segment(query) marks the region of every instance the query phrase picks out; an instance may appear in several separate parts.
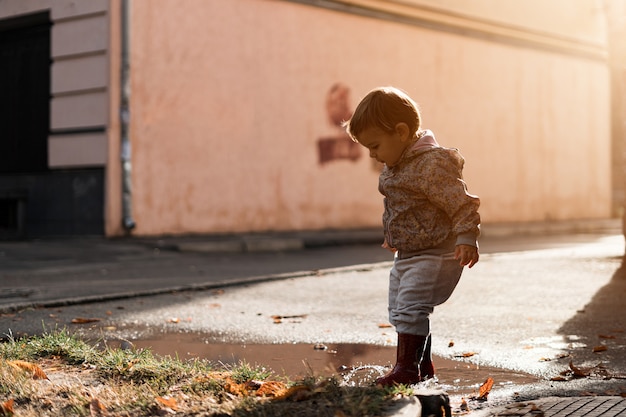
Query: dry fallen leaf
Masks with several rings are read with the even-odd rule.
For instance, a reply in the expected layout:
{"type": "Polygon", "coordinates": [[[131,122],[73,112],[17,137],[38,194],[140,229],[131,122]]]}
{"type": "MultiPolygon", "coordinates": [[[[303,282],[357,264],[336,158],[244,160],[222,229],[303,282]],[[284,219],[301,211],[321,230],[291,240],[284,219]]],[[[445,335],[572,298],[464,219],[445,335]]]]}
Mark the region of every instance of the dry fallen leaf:
{"type": "Polygon", "coordinates": [[[273,320],[289,319],[306,318],[307,316],[307,314],[302,314],[298,315],[275,315],[271,316],[273,320]]]}
{"type": "Polygon", "coordinates": [[[616,336],[612,335],[608,335],[600,334],[597,336],[601,339],[616,339],[616,336]]]}
{"type": "Polygon", "coordinates": [[[264,381],[256,391],[256,395],[259,396],[278,397],[286,393],[287,389],[286,385],[284,383],[276,381],[269,381],[265,382],[264,381]]]}
{"type": "Polygon", "coordinates": [[[530,403],[531,407],[530,412],[533,416],[540,417],[544,416],[544,414],[543,410],[535,404],[534,403],[530,403]]]}
{"type": "Polygon", "coordinates": [[[90,417],[105,417],[109,414],[106,413],[106,407],[97,399],[93,399],[90,403],[89,407],[90,409],[90,417]]]}
{"type": "Polygon", "coordinates": [[[607,346],[603,345],[599,345],[592,348],[594,349],[592,350],[594,353],[603,352],[607,350],[608,349],[607,346]]]}
{"type": "Polygon", "coordinates": [[[453,340],[450,340],[448,344],[448,345],[449,348],[453,347],[455,343],[454,342],[453,340]]]}
{"type": "Polygon", "coordinates": [[[175,410],[177,409],[177,403],[175,398],[167,397],[168,396],[164,397],[157,397],[155,398],[157,402],[158,402],[165,407],[175,410]]]}
{"type": "Polygon", "coordinates": [[[462,398],[462,403],[461,401],[460,409],[463,411],[469,411],[469,407],[465,399],[466,398],[462,398]]]}
{"type": "Polygon", "coordinates": [[[134,366],[138,361],[138,359],[132,359],[134,360],[130,360],[126,365],[125,370],[126,372],[130,372],[134,366]]]}
{"type": "Polygon", "coordinates": [[[570,359],[569,365],[574,377],[588,377],[590,374],[590,370],[588,369],[579,368],[573,365],[573,361],[571,360],[570,359]]]}
{"type": "Polygon", "coordinates": [[[305,318],[307,317],[306,313],[301,315],[288,315],[284,316],[280,315],[274,315],[270,317],[273,319],[274,324],[281,324],[283,319],[292,319],[301,318],[305,318]]]}
{"type": "Polygon", "coordinates": [[[224,387],[226,391],[234,395],[241,396],[247,395],[248,391],[245,384],[241,384],[236,382],[229,377],[225,377],[225,383],[224,387]]]}
{"type": "Polygon", "coordinates": [[[0,403],[0,416],[5,416],[10,417],[14,415],[14,412],[13,407],[14,401],[13,399],[9,399],[3,403],[0,403]]]}
{"type": "Polygon", "coordinates": [[[263,381],[253,380],[248,380],[250,381],[246,381],[244,385],[245,385],[246,390],[250,391],[254,391],[258,390],[262,386],[264,382],[263,381]]]}
{"type": "Polygon", "coordinates": [[[459,354],[455,355],[455,357],[466,358],[471,357],[477,354],[474,352],[466,352],[459,354]]]}
{"type": "Polygon", "coordinates": [[[7,361],[7,363],[15,369],[31,372],[33,379],[48,379],[48,378],[44,371],[37,365],[29,362],[18,360],[7,361]]]}
{"type": "Polygon", "coordinates": [[[392,326],[391,324],[387,323],[380,323],[379,325],[378,323],[378,328],[391,328],[392,326]]]}
{"type": "Polygon", "coordinates": [[[294,401],[301,401],[305,399],[311,395],[311,390],[307,386],[301,385],[296,385],[289,388],[280,395],[277,395],[273,398],[276,400],[285,400],[290,398],[294,401]]]}
{"type": "Polygon", "coordinates": [[[484,383],[480,386],[479,391],[479,396],[476,398],[479,400],[487,400],[487,398],[493,386],[494,382],[493,378],[489,377],[488,377],[484,383]]]}
{"type": "Polygon", "coordinates": [[[101,319],[99,318],[88,318],[78,317],[71,320],[71,323],[76,324],[83,324],[97,322],[101,321],[101,319]]]}

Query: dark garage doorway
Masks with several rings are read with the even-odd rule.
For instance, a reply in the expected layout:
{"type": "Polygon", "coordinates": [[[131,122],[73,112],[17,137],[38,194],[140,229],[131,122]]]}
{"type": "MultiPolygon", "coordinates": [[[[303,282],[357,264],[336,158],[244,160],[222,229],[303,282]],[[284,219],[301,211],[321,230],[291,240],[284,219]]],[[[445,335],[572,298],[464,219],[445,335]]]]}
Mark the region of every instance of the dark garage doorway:
{"type": "Polygon", "coordinates": [[[0,239],[23,238],[72,235],[102,235],[104,226],[103,203],[104,169],[48,169],[48,139],[50,132],[51,72],[51,23],[49,11],[0,20],[0,239]]]}
{"type": "Polygon", "coordinates": [[[47,170],[47,139],[49,130],[50,76],[50,21],[47,12],[18,18],[9,19],[0,23],[0,99],[0,124],[2,131],[2,140],[0,140],[0,173],[41,172],[47,170]]]}

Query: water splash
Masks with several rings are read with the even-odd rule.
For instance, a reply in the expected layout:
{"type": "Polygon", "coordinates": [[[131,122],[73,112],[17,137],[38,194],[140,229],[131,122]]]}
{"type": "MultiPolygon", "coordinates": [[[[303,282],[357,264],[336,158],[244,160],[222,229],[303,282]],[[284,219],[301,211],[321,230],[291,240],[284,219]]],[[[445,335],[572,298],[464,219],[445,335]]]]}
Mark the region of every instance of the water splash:
{"type": "Polygon", "coordinates": [[[341,377],[343,386],[356,387],[372,385],[378,377],[382,376],[388,371],[388,367],[377,365],[371,365],[361,365],[349,368],[345,371],[340,370],[339,375],[341,377]]]}

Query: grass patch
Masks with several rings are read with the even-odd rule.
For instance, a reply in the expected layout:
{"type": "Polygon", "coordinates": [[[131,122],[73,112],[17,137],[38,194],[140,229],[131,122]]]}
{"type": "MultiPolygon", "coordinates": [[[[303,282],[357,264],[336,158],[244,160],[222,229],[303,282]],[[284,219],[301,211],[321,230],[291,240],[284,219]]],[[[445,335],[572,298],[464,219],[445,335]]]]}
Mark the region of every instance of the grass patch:
{"type": "Polygon", "coordinates": [[[373,387],[349,387],[341,385],[337,377],[323,378],[311,376],[294,382],[274,377],[267,369],[242,362],[231,367],[202,360],[181,361],[177,358],[155,356],[149,349],[100,349],[75,337],[64,329],[39,336],[20,339],[11,338],[0,344],[0,416],[123,416],[132,417],[160,415],[232,417],[245,416],[273,417],[284,416],[319,417],[380,415],[399,396],[412,395],[407,387],[384,389],[373,387]]]}

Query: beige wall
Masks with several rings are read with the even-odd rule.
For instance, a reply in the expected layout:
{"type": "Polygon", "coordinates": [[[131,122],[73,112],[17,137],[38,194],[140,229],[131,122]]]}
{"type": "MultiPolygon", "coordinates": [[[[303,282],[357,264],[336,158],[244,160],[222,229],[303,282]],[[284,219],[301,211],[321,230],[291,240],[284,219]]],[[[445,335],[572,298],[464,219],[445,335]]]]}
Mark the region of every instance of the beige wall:
{"type": "MultiPolygon", "coordinates": [[[[382,199],[376,190],[378,170],[362,149],[350,145],[341,129],[330,122],[328,98],[332,86],[340,84],[331,107],[342,114],[342,97],[351,111],[365,93],[378,85],[395,85],[408,91],[422,106],[425,126],[434,130],[442,144],[460,148],[467,160],[466,175],[471,191],[481,196],[484,223],[599,218],[611,216],[611,158],[609,70],[606,61],[606,12],[602,0],[477,0],[470,2],[463,0],[338,0],[325,2],[339,10],[347,5],[359,13],[349,13],[283,0],[133,0],[131,24],[131,117],[133,213],[139,235],[365,227],[379,226],[382,199]]],[[[52,21],[51,126],[49,164],[52,169],[106,166],[106,235],[121,235],[121,187],[119,152],[119,116],[120,0],[2,0],[0,18],[50,9],[52,21]]]]}
{"type": "MultiPolygon", "coordinates": [[[[443,13],[448,12],[448,18],[461,18],[474,19],[476,24],[481,23],[504,27],[525,29],[535,34],[551,35],[566,40],[576,40],[583,44],[590,44],[602,46],[606,41],[605,35],[606,21],[605,15],[607,2],[603,0],[522,0],[404,0],[404,4],[409,4],[433,13],[439,12],[443,13]]],[[[386,2],[390,5],[397,2],[390,0],[338,0],[347,3],[368,2],[372,5],[377,4],[381,8],[386,2]]],[[[607,3],[616,2],[611,0],[607,3]]]]}
{"type": "Polygon", "coordinates": [[[606,4],[610,7],[607,11],[608,16],[610,36],[610,58],[612,93],[612,131],[613,145],[612,150],[614,211],[617,216],[622,216],[626,225],[626,103],[626,41],[626,0],[614,0],[606,4]]]}
{"type": "MultiPolygon", "coordinates": [[[[381,199],[376,190],[377,170],[363,151],[359,157],[320,162],[319,140],[342,135],[340,130],[329,122],[326,107],[327,93],[336,82],[349,87],[351,109],[373,86],[394,85],[407,90],[421,105],[426,127],[432,128],[443,145],[459,147],[467,160],[466,175],[471,191],[481,196],[484,223],[554,219],[601,218],[610,216],[610,132],[608,68],[597,45],[603,37],[601,25],[593,19],[591,28],[572,35],[588,40],[586,56],[472,37],[284,1],[254,0],[133,1],[132,36],[132,76],[133,205],[138,234],[229,232],[379,226],[381,199]]],[[[593,1],[578,1],[587,8],[598,4],[593,1]]],[[[339,154],[356,157],[353,149],[339,154]]]]}

